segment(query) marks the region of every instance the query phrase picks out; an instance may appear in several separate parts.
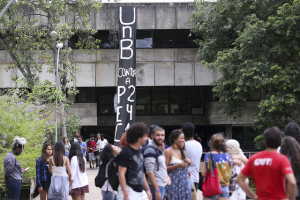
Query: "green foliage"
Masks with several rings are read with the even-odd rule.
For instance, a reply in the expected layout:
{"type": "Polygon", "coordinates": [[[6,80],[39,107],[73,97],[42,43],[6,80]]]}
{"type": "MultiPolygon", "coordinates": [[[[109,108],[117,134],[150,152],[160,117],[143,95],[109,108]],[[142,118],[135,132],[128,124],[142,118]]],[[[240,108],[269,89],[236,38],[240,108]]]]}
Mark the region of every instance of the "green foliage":
{"type": "Polygon", "coordinates": [[[73,134],[81,128],[81,122],[78,116],[76,115],[72,115],[68,117],[67,120],[66,125],[67,123],[67,131],[68,135],[67,135],[69,139],[73,137],[73,134]]]}
{"type": "MultiPolygon", "coordinates": [[[[283,128],[289,121],[300,122],[299,110],[300,102],[300,76],[299,72],[300,48],[300,0],[287,0],[279,1],[275,0],[263,1],[247,0],[243,1],[237,0],[231,0],[227,1],[221,0],[214,4],[201,2],[197,2],[197,10],[192,13],[191,20],[196,22],[196,26],[192,30],[196,35],[200,35],[203,39],[194,41],[199,45],[199,57],[206,66],[210,68],[218,68],[222,74],[221,78],[214,82],[215,86],[213,90],[220,99],[227,106],[220,112],[235,119],[241,116],[246,106],[245,102],[250,96],[250,90],[264,90],[267,92],[266,99],[262,100],[259,105],[255,116],[253,120],[256,128],[261,130],[271,126],[276,126],[283,128]]],[[[261,142],[256,145],[261,146],[261,142]]],[[[259,141],[260,137],[255,140],[259,141]]]]}
{"type": "MultiPolygon", "coordinates": [[[[27,172],[23,174],[23,181],[30,181],[30,178],[35,177],[35,160],[40,156],[42,144],[44,143],[46,133],[51,127],[49,120],[50,118],[48,106],[42,103],[44,101],[39,101],[34,95],[30,94],[29,95],[27,90],[16,89],[8,92],[6,95],[0,96],[0,162],[3,163],[6,154],[12,150],[13,139],[17,136],[26,138],[26,144],[22,154],[17,157],[22,167],[31,167],[27,172]]],[[[0,183],[3,183],[4,171],[3,164],[0,167],[0,183]]],[[[38,88],[33,88],[33,92],[34,94],[38,88]]]]}

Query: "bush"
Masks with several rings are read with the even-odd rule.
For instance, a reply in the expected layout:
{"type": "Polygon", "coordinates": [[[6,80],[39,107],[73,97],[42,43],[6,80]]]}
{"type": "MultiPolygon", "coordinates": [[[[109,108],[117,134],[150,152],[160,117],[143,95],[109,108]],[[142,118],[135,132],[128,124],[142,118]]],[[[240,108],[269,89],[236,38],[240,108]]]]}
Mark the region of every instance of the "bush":
{"type": "MultiPolygon", "coordinates": [[[[27,183],[30,179],[35,177],[35,161],[40,156],[42,144],[44,143],[46,131],[50,129],[49,119],[51,117],[48,111],[49,110],[46,105],[42,105],[36,98],[31,98],[30,94],[26,93],[28,91],[17,89],[6,93],[8,94],[0,96],[0,163],[3,163],[6,154],[12,150],[13,139],[17,136],[26,138],[26,144],[22,154],[17,157],[22,167],[31,167],[26,173],[23,173],[23,182],[27,183]]],[[[3,190],[4,165],[0,164],[0,186],[3,190]]]]}

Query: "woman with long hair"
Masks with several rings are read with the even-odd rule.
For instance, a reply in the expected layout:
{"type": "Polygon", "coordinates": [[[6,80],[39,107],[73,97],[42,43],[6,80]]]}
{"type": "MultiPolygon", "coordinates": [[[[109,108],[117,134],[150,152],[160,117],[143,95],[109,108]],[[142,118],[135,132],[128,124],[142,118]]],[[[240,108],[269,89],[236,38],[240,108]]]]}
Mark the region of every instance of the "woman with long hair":
{"type": "Polygon", "coordinates": [[[213,134],[211,138],[209,144],[211,151],[211,152],[206,154],[204,159],[205,163],[203,167],[202,174],[203,177],[205,177],[206,172],[211,169],[211,167],[209,163],[209,154],[211,153],[213,158],[213,162],[214,162],[218,171],[218,173],[222,194],[218,195],[203,197],[204,200],[214,199],[223,200],[227,200],[229,197],[229,181],[231,177],[231,172],[233,165],[232,160],[230,156],[226,151],[225,139],[223,135],[221,134],[213,134]]]}
{"type": "Polygon", "coordinates": [[[300,159],[300,153],[299,155],[300,150],[300,146],[296,139],[290,136],[285,136],[283,139],[283,143],[280,150],[282,154],[286,155],[289,159],[291,163],[292,167],[297,183],[297,189],[296,196],[296,200],[300,200],[300,159]]]}
{"type": "Polygon", "coordinates": [[[69,188],[69,180],[71,176],[71,171],[69,158],[65,156],[65,149],[63,144],[61,141],[57,141],[55,144],[53,152],[53,156],[49,159],[49,170],[52,175],[51,179],[51,183],[48,192],[48,199],[51,200],[51,199],[56,200],[67,200],[70,191],[69,188]]]}
{"type": "Polygon", "coordinates": [[[40,193],[40,199],[42,200],[46,200],[51,181],[51,177],[52,175],[49,171],[49,160],[52,155],[53,148],[51,144],[49,143],[45,143],[42,148],[41,156],[37,159],[36,164],[36,181],[39,193],[40,193]]]}
{"type": "Polygon", "coordinates": [[[68,138],[67,137],[63,137],[63,140],[62,141],[64,145],[65,150],[65,154],[68,158],[69,157],[70,145],[71,147],[69,140],[68,142],[68,138]]]}
{"type": "Polygon", "coordinates": [[[296,140],[300,145],[300,128],[297,123],[291,122],[286,126],[285,133],[284,132],[285,136],[290,136],[296,139],[296,140]]]}
{"type": "Polygon", "coordinates": [[[69,153],[69,158],[71,161],[71,166],[72,176],[70,180],[70,186],[72,198],[74,200],[84,200],[85,198],[85,193],[89,193],[88,178],[86,172],[86,160],[82,152],[81,147],[79,143],[75,142],[71,144],[70,155],[69,153]]]}
{"type": "MultiPolygon", "coordinates": [[[[240,173],[243,168],[248,161],[248,159],[244,156],[243,152],[240,148],[240,145],[238,141],[233,139],[230,139],[226,141],[226,148],[227,152],[231,157],[233,163],[232,174],[232,179],[234,179],[235,180],[240,173]]],[[[229,199],[232,200],[246,200],[246,194],[239,185],[234,183],[235,185],[236,186],[232,189],[234,190],[232,194],[229,199]]]]}
{"type": "Polygon", "coordinates": [[[5,171],[4,181],[6,185],[7,191],[7,199],[19,199],[21,189],[22,177],[22,173],[26,171],[23,167],[21,170],[21,166],[20,164],[16,158],[15,155],[20,155],[22,152],[26,143],[26,140],[17,136],[14,139],[13,148],[12,146],[12,151],[6,154],[6,156],[4,160],[4,173],[5,171]]]}
{"type": "MultiPolygon", "coordinates": [[[[117,155],[120,154],[121,150],[114,146],[109,144],[107,144],[104,148],[100,156],[101,163],[100,168],[102,167],[102,164],[104,168],[105,166],[105,175],[107,179],[108,177],[107,171],[108,169],[108,162],[117,155]]],[[[114,191],[108,181],[108,178],[104,183],[102,187],[101,186],[101,191],[103,200],[112,200],[116,199],[117,193],[117,191],[114,191]]]]}
{"type": "Polygon", "coordinates": [[[170,135],[169,139],[172,146],[165,150],[166,164],[168,173],[172,183],[168,187],[167,185],[165,194],[167,194],[169,199],[183,200],[192,198],[191,190],[192,188],[190,180],[188,173],[188,166],[192,163],[186,156],[186,151],[182,148],[184,148],[185,140],[183,132],[179,130],[173,130],[170,135]]]}

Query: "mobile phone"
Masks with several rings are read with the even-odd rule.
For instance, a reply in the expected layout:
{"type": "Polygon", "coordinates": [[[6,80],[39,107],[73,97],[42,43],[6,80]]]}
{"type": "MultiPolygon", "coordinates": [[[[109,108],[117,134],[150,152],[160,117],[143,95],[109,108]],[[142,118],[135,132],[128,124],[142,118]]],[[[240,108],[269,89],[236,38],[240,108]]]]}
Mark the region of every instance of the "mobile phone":
{"type": "Polygon", "coordinates": [[[25,172],[29,170],[29,167],[28,167],[24,169],[24,173],[25,172]]]}

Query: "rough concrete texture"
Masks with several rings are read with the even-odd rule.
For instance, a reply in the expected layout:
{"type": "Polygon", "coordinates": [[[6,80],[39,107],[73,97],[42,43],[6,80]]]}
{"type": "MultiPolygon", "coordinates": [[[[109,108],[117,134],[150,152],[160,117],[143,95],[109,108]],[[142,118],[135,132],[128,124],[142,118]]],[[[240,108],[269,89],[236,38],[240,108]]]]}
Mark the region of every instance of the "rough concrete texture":
{"type": "Polygon", "coordinates": [[[97,126],[97,103],[75,103],[69,107],[69,109],[67,113],[69,115],[74,115],[74,114],[78,115],[81,121],[81,125],[93,126],[97,126]]]}

